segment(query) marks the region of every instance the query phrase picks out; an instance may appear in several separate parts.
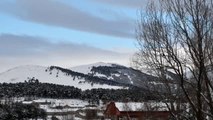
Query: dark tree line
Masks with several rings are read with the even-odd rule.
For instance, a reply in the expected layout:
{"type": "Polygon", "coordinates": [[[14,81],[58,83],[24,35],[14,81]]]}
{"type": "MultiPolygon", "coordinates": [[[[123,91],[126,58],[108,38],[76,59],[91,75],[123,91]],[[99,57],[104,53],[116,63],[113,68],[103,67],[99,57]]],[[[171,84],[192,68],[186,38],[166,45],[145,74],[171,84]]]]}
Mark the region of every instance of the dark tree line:
{"type": "Polygon", "coordinates": [[[20,103],[14,103],[10,104],[0,104],[0,119],[3,120],[17,120],[32,119],[36,119],[40,118],[41,119],[45,119],[46,117],[46,112],[42,109],[41,109],[35,104],[31,104],[27,105],[20,103]]]}
{"type": "Polygon", "coordinates": [[[99,100],[112,101],[123,101],[127,99],[134,101],[149,100],[158,99],[153,95],[147,95],[147,91],[140,88],[134,87],[132,87],[128,89],[116,89],[118,90],[112,89],[100,89],[102,88],[82,91],[81,89],[76,88],[72,86],[68,86],[52,84],[48,83],[32,82],[27,82],[23,83],[4,83],[0,84],[0,97],[8,97],[6,98],[15,97],[34,97],[55,98],[62,98],[60,99],[66,98],[70,98],[90,100],[95,101],[99,100]]]}
{"type": "Polygon", "coordinates": [[[68,86],[52,84],[48,83],[30,82],[27,82],[23,83],[6,83],[0,84],[0,97],[16,97],[33,96],[41,97],[56,98],[80,98],[81,96],[81,90],[72,86],[68,86]]]}
{"type": "Polygon", "coordinates": [[[123,89],[116,89],[118,90],[112,89],[104,89],[98,88],[100,89],[85,90],[87,91],[82,92],[82,97],[83,99],[98,100],[102,100],[107,102],[108,101],[124,101],[128,100],[129,101],[133,101],[137,102],[140,101],[153,100],[157,100],[157,97],[153,95],[148,95],[146,90],[142,90],[141,88],[137,88],[123,89]]]}

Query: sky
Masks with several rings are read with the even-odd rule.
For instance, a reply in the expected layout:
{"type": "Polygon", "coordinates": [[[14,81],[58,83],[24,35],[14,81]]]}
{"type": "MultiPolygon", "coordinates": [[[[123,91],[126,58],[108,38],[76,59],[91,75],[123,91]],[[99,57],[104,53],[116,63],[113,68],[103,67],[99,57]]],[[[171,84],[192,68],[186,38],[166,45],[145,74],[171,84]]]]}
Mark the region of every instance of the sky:
{"type": "Polygon", "coordinates": [[[69,68],[69,67],[98,62],[115,63],[128,66],[130,65],[132,55],[137,51],[136,47],[135,30],[138,11],[145,7],[147,0],[0,0],[0,67],[0,73],[14,67],[24,65],[36,65],[47,66],[54,65],[69,68]]]}

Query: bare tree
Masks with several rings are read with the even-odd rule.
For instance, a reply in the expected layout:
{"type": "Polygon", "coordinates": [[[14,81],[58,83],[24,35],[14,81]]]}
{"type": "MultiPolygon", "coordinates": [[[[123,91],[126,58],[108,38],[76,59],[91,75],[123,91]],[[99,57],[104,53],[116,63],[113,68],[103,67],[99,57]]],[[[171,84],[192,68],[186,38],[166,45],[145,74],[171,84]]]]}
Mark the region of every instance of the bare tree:
{"type": "Polygon", "coordinates": [[[136,28],[137,40],[139,50],[133,61],[137,67],[146,66],[154,70],[156,75],[160,78],[163,87],[165,91],[162,98],[168,100],[171,104],[168,105],[174,118],[177,119],[195,119],[200,120],[209,119],[213,119],[213,86],[212,82],[213,58],[213,0],[156,0],[147,5],[146,12],[141,11],[137,29],[136,28]],[[175,80],[168,76],[168,72],[176,74],[175,80]]]}

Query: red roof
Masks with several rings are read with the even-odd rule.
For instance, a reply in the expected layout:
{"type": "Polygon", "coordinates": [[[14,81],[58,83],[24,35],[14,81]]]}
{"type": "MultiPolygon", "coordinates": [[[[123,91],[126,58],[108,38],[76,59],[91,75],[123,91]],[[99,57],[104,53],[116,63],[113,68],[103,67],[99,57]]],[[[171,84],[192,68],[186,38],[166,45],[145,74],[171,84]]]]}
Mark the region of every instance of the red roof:
{"type": "Polygon", "coordinates": [[[104,113],[106,117],[113,117],[120,118],[124,117],[131,118],[137,118],[138,120],[151,119],[155,119],[160,118],[162,120],[168,120],[169,118],[170,112],[168,111],[151,111],[147,110],[143,111],[119,111],[119,110],[116,106],[115,102],[110,102],[107,106],[107,107],[104,113]]]}

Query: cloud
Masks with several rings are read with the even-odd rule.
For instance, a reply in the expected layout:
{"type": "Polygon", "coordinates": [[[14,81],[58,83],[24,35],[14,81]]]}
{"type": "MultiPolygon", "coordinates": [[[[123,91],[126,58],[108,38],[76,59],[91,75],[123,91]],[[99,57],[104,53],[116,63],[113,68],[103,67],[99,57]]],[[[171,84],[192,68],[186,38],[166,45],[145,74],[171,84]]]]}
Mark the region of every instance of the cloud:
{"type": "Polygon", "coordinates": [[[4,71],[12,67],[23,65],[31,64],[36,65],[45,65],[43,66],[56,65],[66,67],[97,62],[101,61],[104,62],[113,62],[121,64],[128,65],[131,54],[124,53],[120,53],[112,51],[105,50],[89,46],[82,44],[67,43],[63,42],[53,43],[44,38],[34,36],[18,35],[7,34],[4,34],[0,35],[0,72],[4,71]]]}
{"type": "Polygon", "coordinates": [[[7,34],[2,34],[0,37],[0,56],[20,56],[18,57],[29,55],[29,56],[34,54],[37,53],[43,49],[44,49],[43,47],[50,43],[47,42],[42,40],[43,38],[32,37],[28,36],[19,36],[7,34]]]}
{"type": "Polygon", "coordinates": [[[150,0],[92,0],[94,1],[102,3],[106,3],[111,5],[124,7],[136,9],[145,8],[147,4],[150,0]]]}
{"type": "Polygon", "coordinates": [[[95,33],[119,37],[132,38],[134,37],[134,21],[131,21],[131,19],[125,19],[111,20],[98,17],[89,13],[76,8],[70,5],[67,5],[58,1],[54,0],[18,0],[14,2],[9,2],[1,1],[0,4],[0,11],[4,12],[11,15],[15,16],[20,19],[28,21],[35,22],[42,24],[60,27],[82,31],[90,32],[95,33]]]}

